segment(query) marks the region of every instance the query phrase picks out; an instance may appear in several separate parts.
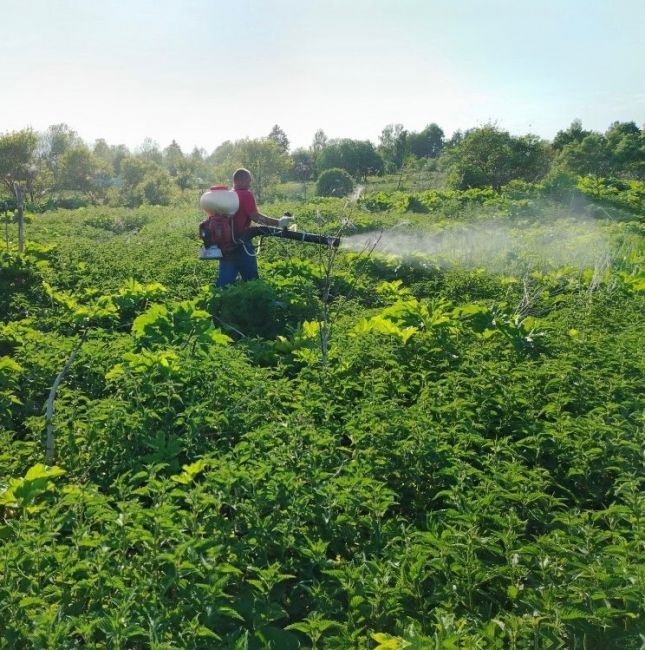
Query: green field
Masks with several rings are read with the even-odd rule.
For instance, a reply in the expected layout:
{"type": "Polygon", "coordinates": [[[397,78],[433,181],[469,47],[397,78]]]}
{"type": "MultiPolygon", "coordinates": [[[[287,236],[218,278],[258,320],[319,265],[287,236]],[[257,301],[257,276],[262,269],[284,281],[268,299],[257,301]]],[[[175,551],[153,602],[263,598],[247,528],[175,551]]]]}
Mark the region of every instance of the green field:
{"type": "Polygon", "coordinates": [[[643,501],[643,290],[642,196],[635,185],[615,192],[597,184],[563,196],[523,184],[495,195],[492,190],[440,191],[421,186],[415,194],[375,188],[358,201],[331,199],[265,205],[269,215],[291,209],[301,230],[342,234],[339,252],[271,238],[261,242],[260,281],[213,290],[216,264],[197,261],[199,211],[195,207],[85,208],[32,215],[25,255],[2,242],[0,264],[0,648],[323,648],[440,649],[467,648],[642,648],[645,548],[643,501]],[[56,395],[51,421],[45,413],[51,386],[72,357],[56,395]],[[47,436],[56,443],[54,465],[45,465],[47,436]]]}

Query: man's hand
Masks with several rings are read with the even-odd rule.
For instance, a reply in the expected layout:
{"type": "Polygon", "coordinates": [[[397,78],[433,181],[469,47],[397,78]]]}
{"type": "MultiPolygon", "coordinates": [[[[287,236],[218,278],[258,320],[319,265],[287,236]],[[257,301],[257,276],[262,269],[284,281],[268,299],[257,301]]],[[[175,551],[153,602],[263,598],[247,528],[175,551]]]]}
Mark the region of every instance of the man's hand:
{"type": "Polygon", "coordinates": [[[285,215],[281,217],[278,221],[278,227],[279,227],[286,230],[290,228],[290,227],[294,222],[294,218],[289,215],[285,215]]]}

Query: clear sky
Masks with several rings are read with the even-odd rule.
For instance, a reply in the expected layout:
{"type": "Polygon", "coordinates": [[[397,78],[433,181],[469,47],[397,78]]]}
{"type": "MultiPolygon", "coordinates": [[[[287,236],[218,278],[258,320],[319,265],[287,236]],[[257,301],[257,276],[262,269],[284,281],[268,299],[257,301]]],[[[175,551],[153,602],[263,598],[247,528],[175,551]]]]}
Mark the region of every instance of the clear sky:
{"type": "Polygon", "coordinates": [[[536,133],[549,139],[578,117],[586,128],[604,131],[613,120],[645,122],[645,0],[228,0],[0,0],[0,133],[31,126],[38,131],[64,121],[91,144],[97,137],[135,149],[148,136],[165,148],[174,138],[187,153],[196,145],[210,151],[224,140],[265,136],[277,122],[295,146],[308,146],[320,127],[330,136],[377,140],[382,128],[393,121],[415,131],[434,121],[448,134],[492,121],[515,134],[536,133]]]}

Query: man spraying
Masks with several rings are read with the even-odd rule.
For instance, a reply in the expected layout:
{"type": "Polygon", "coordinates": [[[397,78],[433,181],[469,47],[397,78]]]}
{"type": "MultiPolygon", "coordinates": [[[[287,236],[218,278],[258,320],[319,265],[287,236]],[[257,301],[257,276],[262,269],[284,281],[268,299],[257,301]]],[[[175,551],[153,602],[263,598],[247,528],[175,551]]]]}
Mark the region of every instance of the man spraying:
{"type": "Polygon", "coordinates": [[[219,271],[216,286],[220,288],[233,283],[239,274],[244,281],[258,279],[257,257],[254,247],[250,240],[244,236],[253,221],[266,226],[271,226],[286,229],[292,224],[293,218],[285,215],[279,219],[272,218],[258,211],[254,195],[250,190],[253,175],[246,169],[240,168],[233,174],[233,190],[229,191],[224,187],[212,187],[210,191],[204,194],[200,200],[200,205],[209,214],[209,218],[201,224],[200,230],[206,246],[203,250],[202,259],[219,259],[219,271]]]}

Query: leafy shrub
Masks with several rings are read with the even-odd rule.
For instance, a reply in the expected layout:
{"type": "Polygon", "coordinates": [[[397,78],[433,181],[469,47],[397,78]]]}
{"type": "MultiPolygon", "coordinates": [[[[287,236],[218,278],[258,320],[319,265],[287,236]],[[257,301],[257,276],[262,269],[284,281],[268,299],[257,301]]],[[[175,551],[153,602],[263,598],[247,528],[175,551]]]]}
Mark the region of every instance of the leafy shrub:
{"type": "Polygon", "coordinates": [[[154,304],[134,320],[132,332],[139,345],[152,347],[165,346],[172,344],[186,344],[191,343],[206,346],[214,344],[224,344],[230,341],[229,337],[224,335],[212,326],[210,314],[204,310],[198,308],[194,301],[182,301],[170,305],[154,304]]]}
{"type": "Polygon", "coordinates": [[[571,197],[573,191],[575,191],[576,179],[572,174],[555,166],[546,176],[543,182],[543,185],[546,192],[560,200],[563,200],[571,197]]]}
{"type": "Polygon", "coordinates": [[[318,196],[331,197],[342,197],[348,195],[353,191],[354,185],[353,179],[348,172],[343,169],[337,168],[331,168],[322,172],[319,177],[316,184],[316,193],[318,196]]]}
{"type": "Polygon", "coordinates": [[[52,245],[41,245],[28,241],[24,254],[19,254],[17,248],[11,246],[7,249],[0,249],[0,320],[11,316],[13,310],[18,307],[18,299],[28,299],[35,300],[36,295],[40,292],[40,281],[45,273],[51,268],[49,261],[51,254],[56,248],[52,245]]]}
{"type": "Polygon", "coordinates": [[[122,314],[127,316],[131,316],[139,309],[150,301],[157,300],[168,293],[168,289],[163,285],[159,283],[155,283],[143,284],[130,277],[119,289],[113,297],[113,301],[117,306],[122,314]]]}
{"type": "Polygon", "coordinates": [[[85,223],[93,227],[107,230],[116,234],[120,234],[126,232],[130,232],[138,230],[146,224],[149,220],[148,216],[141,213],[122,212],[115,215],[107,213],[93,215],[86,219],[85,223]]]}
{"type": "Polygon", "coordinates": [[[645,209],[645,181],[631,180],[624,181],[620,179],[610,178],[599,178],[591,176],[579,177],[576,187],[582,193],[596,200],[640,213],[645,209]]]}
{"type": "Polygon", "coordinates": [[[361,206],[370,211],[384,211],[393,210],[402,213],[407,212],[410,208],[412,199],[412,195],[402,192],[377,192],[379,193],[365,195],[360,201],[361,206]]]}
{"type": "Polygon", "coordinates": [[[251,338],[256,337],[271,340],[310,317],[317,311],[313,287],[308,281],[300,277],[274,278],[270,281],[259,280],[231,285],[222,290],[215,291],[213,302],[213,311],[215,322],[223,327],[225,331],[251,338]]]}
{"type": "Polygon", "coordinates": [[[5,422],[10,419],[11,407],[17,405],[23,404],[15,393],[18,386],[18,378],[23,369],[19,364],[9,357],[5,356],[0,356],[0,414],[5,422]]]}

